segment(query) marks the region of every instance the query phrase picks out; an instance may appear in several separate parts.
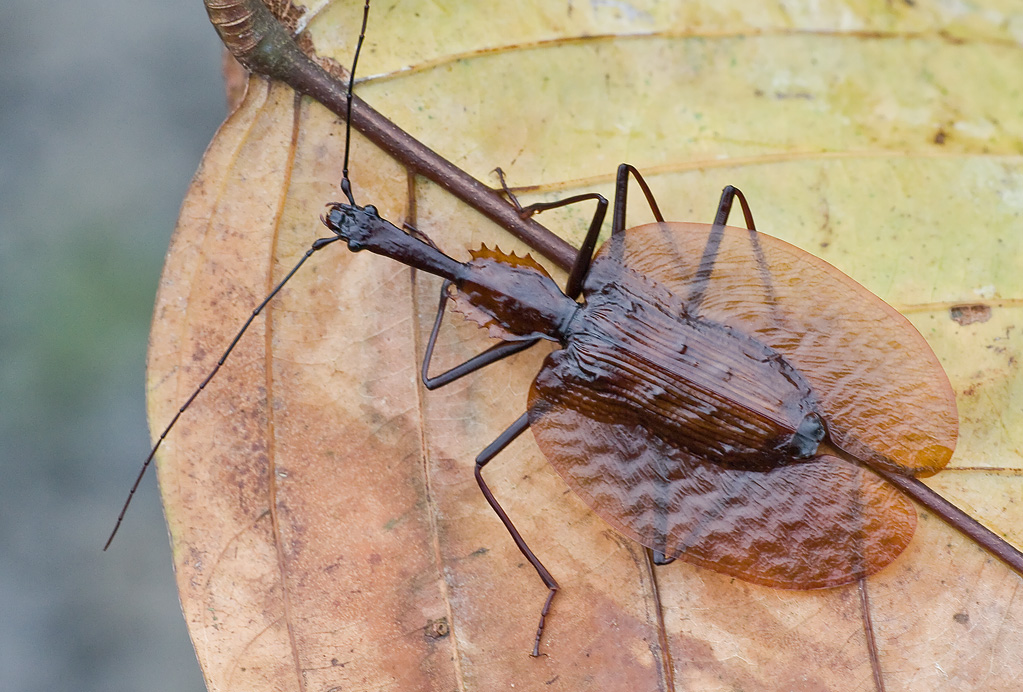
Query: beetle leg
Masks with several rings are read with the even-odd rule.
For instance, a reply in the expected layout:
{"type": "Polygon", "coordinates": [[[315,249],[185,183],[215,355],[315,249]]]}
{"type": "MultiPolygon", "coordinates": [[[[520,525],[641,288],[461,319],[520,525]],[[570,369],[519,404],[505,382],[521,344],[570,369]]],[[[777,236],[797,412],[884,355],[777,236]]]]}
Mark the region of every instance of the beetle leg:
{"type": "Polygon", "coordinates": [[[608,205],[607,199],[598,193],[586,193],[551,202],[536,203],[520,209],[520,214],[524,219],[534,214],[588,200],[595,200],[597,205],[584,241],[577,254],[568,278],[566,282],[565,294],[574,299],[578,298],[582,290],[582,283],[588,271],[597,242],[599,234],[605,218],[608,205]]]}
{"type": "Polygon", "coordinates": [[[587,275],[596,246],[600,230],[605,218],[608,204],[607,198],[595,193],[588,195],[578,195],[551,205],[530,205],[534,207],[552,208],[554,204],[559,206],[576,202],[591,198],[597,200],[597,206],[589,228],[582,244],[577,254],[566,283],[565,293],[574,300],[581,294],[583,281],[587,275]]]}
{"type": "Polygon", "coordinates": [[[448,289],[451,283],[448,279],[442,284],[440,301],[434,325],[427,345],[421,370],[421,376],[424,386],[429,390],[436,389],[499,360],[527,349],[537,343],[540,339],[533,339],[522,341],[504,341],[493,346],[485,351],[439,375],[431,378],[428,373],[436,341],[449,297],[448,289]]]}
{"type": "Polygon", "coordinates": [[[523,208],[519,202],[517,197],[511,190],[507,184],[504,172],[501,167],[497,167],[493,171],[498,177],[501,184],[502,190],[509,201],[522,216],[523,208]]]}
{"type": "Polygon", "coordinates": [[[714,223],[717,227],[726,225],[728,217],[730,213],[734,199],[738,197],[746,225],[748,230],[755,231],[755,226],[750,208],[744,195],[738,188],[728,185],[723,189],[714,223]]]}
{"type": "Polygon", "coordinates": [[[662,566],[670,564],[676,560],[676,558],[668,558],[662,551],[658,550],[651,550],[652,560],[655,565],[662,566]]]}
{"type": "Polygon", "coordinates": [[[498,167],[495,171],[500,179],[503,190],[517,210],[520,216],[525,219],[542,212],[593,199],[598,203],[583,243],[578,252],[566,283],[565,294],[574,299],[578,298],[582,290],[582,283],[587,273],[596,245],[600,230],[605,218],[608,205],[607,199],[598,193],[586,193],[551,202],[541,202],[522,207],[515,196],[508,187],[502,170],[498,167]]]}
{"type": "Polygon", "coordinates": [[[689,306],[692,311],[697,311],[703,298],[720,242],[720,228],[726,224],[735,198],[739,200],[748,232],[750,243],[756,259],[756,265],[761,284],[765,293],[764,302],[771,307],[779,326],[784,323],[784,318],[777,309],[777,301],[770,272],[767,265],[749,205],[744,195],[739,189],[729,185],[723,189],[714,222],[714,227],[717,232],[712,231],[699,268],[696,273],[692,300],[689,306]],[[697,286],[701,287],[698,291],[697,286]]]}
{"type": "Polygon", "coordinates": [[[690,294],[685,301],[688,309],[692,314],[697,314],[707,291],[722,238],[723,228],[726,224],[735,199],[739,200],[753,250],[757,260],[757,266],[761,281],[767,294],[764,300],[773,307],[776,305],[771,278],[760,245],[758,235],[749,205],[744,195],[739,189],[729,185],[723,189],[711,231],[697,269],[694,274],[690,294]]]}
{"type": "Polygon", "coordinates": [[[740,203],[753,251],[755,255],[758,272],[763,287],[765,291],[765,302],[771,307],[780,326],[783,322],[783,318],[777,310],[777,301],[773,287],[773,283],[761,245],[749,205],[744,195],[739,189],[729,185],[724,188],[719,205],[718,215],[715,220],[715,225],[723,225],[727,220],[734,198],[738,198],[740,203]]]}
{"type": "Polygon", "coordinates": [[[539,646],[547,615],[555,594],[559,587],[557,582],[527,545],[483,479],[481,473],[483,467],[495,456],[529,427],[528,413],[524,413],[506,430],[476,457],[475,477],[480,488],[491,507],[499,517],[521,552],[534,568],[549,591],[547,598],[542,609],[531,656],[539,656],[539,646]]]}
{"type": "Polygon", "coordinates": [[[637,169],[630,164],[623,163],[619,165],[616,177],[615,196],[615,203],[612,221],[612,235],[625,231],[625,215],[627,203],[628,177],[630,172],[642,190],[656,221],[663,223],[664,219],[648,185],[637,169]]]}

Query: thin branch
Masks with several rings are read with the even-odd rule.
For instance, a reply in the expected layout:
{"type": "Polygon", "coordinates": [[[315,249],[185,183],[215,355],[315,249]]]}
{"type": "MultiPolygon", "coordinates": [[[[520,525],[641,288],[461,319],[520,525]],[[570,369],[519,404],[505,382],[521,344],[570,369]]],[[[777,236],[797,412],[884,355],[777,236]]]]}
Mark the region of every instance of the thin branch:
{"type": "MultiPolygon", "coordinates": [[[[469,206],[507,230],[566,271],[571,267],[576,255],[575,249],[536,221],[519,217],[516,209],[494,190],[485,185],[408,134],[356,96],[353,100],[352,126],[412,172],[432,181],[469,206]]],[[[225,44],[240,63],[251,71],[286,83],[297,91],[313,98],[343,119],[347,108],[346,85],[307,56],[274,16],[260,0],[205,0],[208,14],[225,44]]]]}

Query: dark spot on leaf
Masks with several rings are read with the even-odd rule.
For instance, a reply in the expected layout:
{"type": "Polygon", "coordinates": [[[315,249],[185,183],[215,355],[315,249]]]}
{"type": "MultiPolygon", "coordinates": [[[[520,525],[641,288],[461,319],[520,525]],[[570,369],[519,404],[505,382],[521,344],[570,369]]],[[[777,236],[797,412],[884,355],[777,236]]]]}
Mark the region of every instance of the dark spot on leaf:
{"type": "Polygon", "coordinates": [[[961,45],[965,43],[965,39],[963,37],[954,35],[946,30],[942,30],[938,32],[938,36],[939,36],[947,42],[953,45],[961,45]]]}
{"type": "Polygon", "coordinates": [[[961,326],[965,326],[974,323],[988,321],[991,317],[991,310],[989,306],[983,305],[961,305],[950,308],[950,315],[953,320],[961,326]]]}
{"type": "Polygon", "coordinates": [[[450,628],[446,618],[440,618],[435,620],[433,619],[428,620],[427,624],[424,630],[424,636],[428,639],[437,640],[448,636],[450,632],[450,628]]]}

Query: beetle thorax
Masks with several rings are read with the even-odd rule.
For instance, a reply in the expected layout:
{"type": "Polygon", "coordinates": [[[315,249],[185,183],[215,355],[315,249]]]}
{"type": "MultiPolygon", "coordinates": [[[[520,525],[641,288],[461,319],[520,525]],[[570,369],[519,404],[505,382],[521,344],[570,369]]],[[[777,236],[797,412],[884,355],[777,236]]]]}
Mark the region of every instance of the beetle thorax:
{"type": "Polygon", "coordinates": [[[543,336],[559,340],[564,326],[580,306],[561,291],[551,277],[541,270],[525,263],[512,264],[489,257],[476,257],[465,265],[467,270],[465,277],[459,284],[459,291],[475,306],[506,331],[518,336],[543,336]]]}

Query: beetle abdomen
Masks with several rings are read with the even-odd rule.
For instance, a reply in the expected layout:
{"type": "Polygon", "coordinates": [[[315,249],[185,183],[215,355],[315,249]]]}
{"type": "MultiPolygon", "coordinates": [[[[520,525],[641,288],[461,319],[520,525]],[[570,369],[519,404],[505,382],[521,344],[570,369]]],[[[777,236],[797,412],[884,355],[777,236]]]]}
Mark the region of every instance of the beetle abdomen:
{"type": "Polygon", "coordinates": [[[565,336],[565,349],[552,353],[536,378],[531,406],[566,406],[603,423],[635,423],[689,453],[730,468],[764,470],[812,456],[823,433],[809,385],[775,350],[731,328],[687,316],[679,300],[636,279],[615,282],[590,295],[565,336]],[[807,420],[819,427],[819,435],[810,445],[806,440],[807,420]],[[629,285],[637,280],[644,283],[640,292],[629,285]]]}

